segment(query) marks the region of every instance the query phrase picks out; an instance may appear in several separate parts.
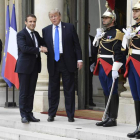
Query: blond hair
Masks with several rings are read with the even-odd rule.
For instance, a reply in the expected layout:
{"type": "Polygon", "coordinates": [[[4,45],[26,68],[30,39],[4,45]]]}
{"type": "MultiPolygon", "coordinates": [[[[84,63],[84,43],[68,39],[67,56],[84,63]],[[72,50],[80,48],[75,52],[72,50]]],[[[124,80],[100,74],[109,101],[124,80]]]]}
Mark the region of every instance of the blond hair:
{"type": "Polygon", "coordinates": [[[48,14],[49,17],[51,15],[49,14],[59,13],[59,15],[61,15],[60,10],[57,8],[53,8],[55,9],[50,10],[48,14]]]}

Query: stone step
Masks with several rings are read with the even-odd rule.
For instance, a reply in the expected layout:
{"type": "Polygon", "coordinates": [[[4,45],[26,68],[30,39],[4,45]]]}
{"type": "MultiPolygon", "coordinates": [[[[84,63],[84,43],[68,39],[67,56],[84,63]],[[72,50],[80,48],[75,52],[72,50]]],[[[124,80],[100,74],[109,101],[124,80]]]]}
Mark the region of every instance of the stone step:
{"type": "Polygon", "coordinates": [[[47,134],[43,134],[35,132],[33,132],[22,130],[12,128],[0,127],[0,140],[4,140],[2,139],[9,140],[78,140],[73,138],[68,138],[59,136],[55,136],[47,134]]]}
{"type": "MultiPolygon", "coordinates": [[[[96,127],[95,124],[95,123],[86,121],[88,122],[87,123],[90,127],[88,128],[84,127],[85,123],[81,125],[75,125],[73,122],[73,127],[70,125],[61,124],[57,125],[58,124],[54,122],[47,125],[43,125],[32,123],[28,124],[30,125],[25,125],[18,122],[13,122],[14,125],[12,127],[11,123],[12,124],[10,121],[9,126],[10,127],[16,128],[15,132],[11,131],[11,129],[8,130],[10,131],[1,132],[0,130],[0,134],[1,138],[5,138],[6,135],[8,139],[10,136],[10,140],[76,140],[99,140],[132,140],[126,137],[127,132],[123,133],[123,128],[124,129],[126,129],[126,126],[124,126],[118,127],[122,132],[116,132],[117,128],[117,127],[114,128],[108,129],[108,128],[106,129],[102,127],[102,129],[96,127]],[[49,137],[46,138],[47,135],[45,134],[53,135],[54,137],[51,139],[46,139],[49,137]],[[114,129],[114,131],[110,130],[113,129],[114,129]],[[17,138],[21,137],[20,138],[20,139],[17,138]],[[65,137],[64,138],[64,139],[61,138],[65,137]],[[70,138],[72,139],[67,139],[70,138]],[[55,139],[53,138],[55,137],[55,139]],[[28,131],[30,132],[27,132],[28,131]],[[58,137],[59,136],[61,137],[58,137]]],[[[84,120],[80,119],[82,120],[79,119],[79,124],[84,120]]],[[[9,122],[8,121],[7,119],[6,122],[4,121],[4,123],[9,122]]],[[[3,121],[3,120],[0,120],[2,123],[3,121]]],[[[59,118],[58,120],[55,121],[59,121],[59,118]]],[[[76,121],[78,121],[77,118],[76,121]]],[[[2,130],[4,130],[3,128],[2,130]]]]}
{"type": "MultiPolygon", "coordinates": [[[[127,133],[132,132],[136,129],[136,127],[132,125],[120,124],[119,123],[117,127],[103,128],[105,127],[98,127],[95,125],[97,121],[93,120],[80,119],[76,118],[75,117],[75,122],[72,123],[68,122],[68,118],[67,117],[57,116],[55,117],[55,121],[53,122],[47,122],[48,115],[38,113],[34,113],[34,115],[35,117],[40,119],[41,121],[37,123],[34,123],[32,122],[28,124],[25,124],[21,123],[21,120],[19,111],[20,110],[11,108],[11,109],[0,108],[0,126],[2,127],[6,127],[10,129],[17,129],[20,131],[26,131],[27,133],[34,134],[34,136],[36,136],[36,132],[40,137],[45,135],[46,134],[68,138],[70,138],[80,140],[132,140],[129,138],[127,138],[127,133]]],[[[31,139],[27,139],[24,138],[19,140],[33,140],[31,139]]],[[[42,140],[38,138],[37,140],[42,140]]],[[[53,140],[57,140],[59,139],[55,139],[53,140]]],[[[10,132],[12,131],[7,131],[10,132]]],[[[35,138],[33,139],[36,140],[35,138]]],[[[66,140],[68,139],[63,139],[66,140]]]]}

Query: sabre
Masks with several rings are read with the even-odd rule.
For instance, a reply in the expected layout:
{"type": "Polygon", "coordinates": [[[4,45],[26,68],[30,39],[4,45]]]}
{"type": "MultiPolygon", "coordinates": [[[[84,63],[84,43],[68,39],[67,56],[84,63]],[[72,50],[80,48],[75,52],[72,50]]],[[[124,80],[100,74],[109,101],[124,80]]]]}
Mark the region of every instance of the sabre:
{"type": "Polygon", "coordinates": [[[101,7],[100,0],[98,0],[99,10],[99,17],[100,29],[102,25],[101,22],[101,7]]]}
{"type": "Polygon", "coordinates": [[[108,101],[103,115],[102,120],[103,121],[105,121],[107,111],[110,103],[113,91],[115,83],[115,79],[113,79],[113,81],[110,93],[108,101]]]}
{"type": "Polygon", "coordinates": [[[130,28],[132,24],[132,0],[131,1],[131,11],[130,15],[131,13],[130,18],[130,28]]]}

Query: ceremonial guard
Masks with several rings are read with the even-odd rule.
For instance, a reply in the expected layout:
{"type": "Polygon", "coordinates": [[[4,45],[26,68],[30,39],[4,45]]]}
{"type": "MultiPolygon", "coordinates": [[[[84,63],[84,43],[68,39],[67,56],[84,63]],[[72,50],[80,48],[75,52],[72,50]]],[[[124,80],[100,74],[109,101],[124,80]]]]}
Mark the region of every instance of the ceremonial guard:
{"type": "Polygon", "coordinates": [[[123,35],[124,35],[120,30],[116,29],[116,15],[114,11],[115,5],[115,0],[107,0],[106,7],[108,8],[102,16],[102,21],[103,25],[106,29],[104,32],[103,29],[99,28],[97,29],[97,33],[93,42],[94,50],[94,54],[98,54],[97,58],[96,67],[95,65],[94,75],[99,75],[99,78],[101,85],[102,86],[105,98],[105,107],[107,103],[109,98],[110,92],[112,85],[112,83],[114,83],[114,87],[110,101],[109,108],[108,106],[107,112],[105,116],[105,119],[100,122],[97,122],[96,125],[99,126],[108,127],[117,126],[117,121],[116,121],[118,113],[119,100],[118,89],[118,84],[119,70],[123,64],[122,61],[123,54],[121,50],[122,44],[123,35]]]}
{"type": "Polygon", "coordinates": [[[128,76],[129,83],[131,91],[134,101],[135,106],[136,120],[136,126],[137,126],[136,130],[132,133],[127,134],[128,137],[131,138],[135,138],[140,139],[140,124],[139,126],[140,120],[140,0],[134,5],[133,9],[132,7],[133,13],[133,18],[136,22],[136,23],[131,29],[131,26],[129,27],[125,30],[123,30],[125,33],[123,41],[123,47],[126,48],[128,40],[130,41],[129,45],[128,58],[126,64],[126,71],[124,75],[124,77],[126,77],[128,76]]]}

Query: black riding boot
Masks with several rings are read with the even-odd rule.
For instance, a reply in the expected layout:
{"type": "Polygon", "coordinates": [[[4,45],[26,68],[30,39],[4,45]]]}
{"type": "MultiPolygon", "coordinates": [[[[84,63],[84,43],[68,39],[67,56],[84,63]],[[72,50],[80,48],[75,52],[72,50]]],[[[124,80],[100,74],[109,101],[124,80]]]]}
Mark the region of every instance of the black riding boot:
{"type": "Polygon", "coordinates": [[[119,95],[117,94],[113,94],[111,98],[110,105],[110,117],[108,121],[102,126],[104,127],[108,127],[117,126],[117,121],[116,121],[118,114],[119,100],[119,95]]]}
{"type": "MultiPolygon", "coordinates": [[[[104,121],[98,122],[95,124],[98,126],[103,126],[103,124],[105,124],[109,119],[109,112],[110,108],[108,108],[105,119],[104,121]]],[[[107,96],[105,96],[105,107],[106,107],[108,100],[109,97],[107,96]]]]}
{"type": "MultiPolygon", "coordinates": [[[[136,123],[136,127],[137,126],[136,130],[132,133],[128,133],[127,136],[127,137],[131,138],[135,138],[136,134],[138,138],[138,135],[140,131],[138,130],[140,119],[140,101],[134,101],[135,107],[136,123]]],[[[139,136],[140,138],[140,135],[139,136]]]]}

